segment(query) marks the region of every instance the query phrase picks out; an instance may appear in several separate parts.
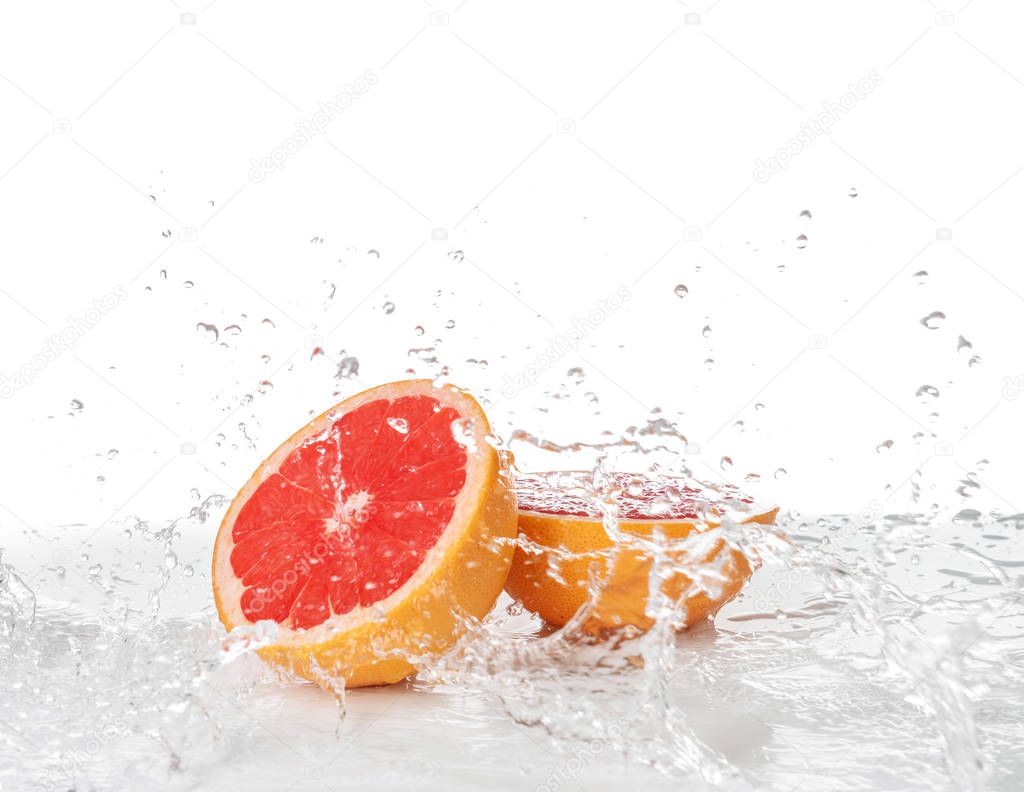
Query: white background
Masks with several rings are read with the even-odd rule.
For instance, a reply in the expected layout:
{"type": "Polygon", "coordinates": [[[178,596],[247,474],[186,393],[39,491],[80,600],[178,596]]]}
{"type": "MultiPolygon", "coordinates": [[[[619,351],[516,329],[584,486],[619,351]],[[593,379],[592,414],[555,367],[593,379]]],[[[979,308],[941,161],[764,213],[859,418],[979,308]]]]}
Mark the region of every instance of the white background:
{"type": "Polygon", "coordinates": [[[231,494],[258,461],[305,419],[365,385],[441,370],[482,397],[499,432],[523,429],[559,442],[593,440],[645,422],[656,407],[694,444],[694,473],[731,479],[793,509],[855,511],[874,501],[904,509],[917,468],[925,485],[920,504],[962,505],[955,490],[971,470],[982,487],[972,499],[1005,513],[1020,512],[1018,448],[1024,404],[1013,384],[1022,373],[1019,209],[1024,188],[1024,55],[1018,40],[1024,9],[1012,2],[930,3],[605,3],[246,3],[218,0],[203,6],[172,2],[8,5],[0,31],[1,374],[11,377],[75,316],[120,285],[128,297],[0,406],[3,454],[0,525],[83,522],[100,528],[130,515],[165,518],[188,510],[190,489],[231,494]],[[377,83],[259,184],[248,175],[313,112],[370,70],[377,83]],[[502,387],[620,286],[631,297],[530,387],[503,397],[502,387]],[[755,169],[873,70],[881,83],[763,184],[753,179],[755,169]],[[358,380],[333,376],[344,354],[359,358],[358,380]],[[407,349],[436,347],[437,365],[411,355],[407,349]],[[934,310],[948,317],[933,331],[918,322],[934,310]],[[218,326],[221,344],[196,331],[198,321],[218,326]],[[922,384],[940,389],[938,400],[914,396],[922,384]],[[957,353],[960,334],[975,346],[957,353]]]}
{"type": "MultiPolygon", "coordinates": [[[[731,480],[766,500],[802,512],[942,511],[974,508],[1012,515],[1021,509],[1019,443],[1024,427],[1020,211],[1024,197],[1024,6],[1004,0],[869,2],[486,2],[303,3],[155,1],[5,4],[0,31],[0,390],[0,546],[31,532],[30,550],[13,560],[28,580],[68,559],[83,537],[99,536],[129,565],[140,558],[121,530],[135,518],[157,521],[182,516],[212,492],[231,496],[262,458],[308,418],[363,387],[405,377],[447,374],[480,397],[500,434],[522,430],[557,443],[609,441],[655,417],[671,421],[690,443],[688,463],[698,477],[731,480]],[[370,71],[376,81],[322,132],[257,183],[249,174],[325,103],[370,71]],[[758,182],[754,171],[861,80],[879,83],[835,118],[830,132],[796,144],[787,169],[758,182]],[[111,293],[124,296],[65,352],[42,358],[49,338],[111,293]],[[566,355],[548,350],[613,293],[629,295],[566,355]],[[345,358],[358,358],[358,376],[335,377],[345,358]],[[547,370],[525,388],[508,384],[542,366],[547,370]],[[936,310],[947,316],[934,330],[919,321],[936,310]],[[939,389],[938,399],[914,395],[923,385],[939,389]]],[[[380,778],[383,756],[398,789],[443,763],[471,783],[531,775],[543,781],[560,760],[481,699],[452,719],[439,701],[395,688],[352,695],[346,729],[362,739],[329,778],[380,778]]],[[[331,703],[316,691],[286,688],[278,700],[247,699],[237,718],[258,737],[232,744],[222,777],[272,765],[266,786],[322,789],[314,773],[338,752],[331,703]],[[279,732],[304,749],[299,760],[283,750],[279,732]]],[[[722,743],[767,744],[768,725],[715,702],[713,721],[722,743]]],[[[186,521],[178,552],[202,571],[219,514],[203,525],[186,521]]],[[[209,607],[208,582],[197,573],[190,594],[165,598],[171,612],[209,607]]],[[[515,449],[523,468],[574,463],[520,445],[515,449]]],[[[594,765],[575,785],[594,790],[619,778],[594,765]]]]}

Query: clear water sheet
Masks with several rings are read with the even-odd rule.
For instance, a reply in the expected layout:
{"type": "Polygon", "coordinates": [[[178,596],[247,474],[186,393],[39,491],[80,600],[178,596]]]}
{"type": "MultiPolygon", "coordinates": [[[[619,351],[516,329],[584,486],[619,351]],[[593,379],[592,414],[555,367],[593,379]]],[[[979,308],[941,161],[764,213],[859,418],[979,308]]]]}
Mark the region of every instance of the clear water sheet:
{"type": "Polygon", "coordinates": [[[318,783],[426,789],[457,773],[462,789],[486,782],[517,788],[609,788],[639,781],[654,788],[783,789],[1012,789],[1019,774],[1022,708],[1020,559],[1008,554],[982,554],[957,540],[964,528],[1009,537],[1024,525],[1023,517],[993,521],[905,515],[797,517],[791,514],[776,529],[734,535],[740,546],[762,548],[764,564],[742,595],[709,623],[682,634],[657,627],[642,638],[597,640],[545,627],[507,598],[446,657],[426,662],[417,679],[394,687],[329,693],[272,672],[251,651],[274,638],[271,624],[224,634],[209,603],[208,557],[214,518],[225,502],[215,496],[197,504],[191,515],[167,524],[126,523],[115,541],[88,536],[87,526],[55,526],[21,537],[3,566],[5,782],[15,788],[62,789],[76,784],[111,790],[146,783],[178,788],[214,788],[258,777],[262,788],[316,788],[318,783]],[[48,546],[45,530],[82,536],[80,551],[28,579],[22,573],[48,546]]]}

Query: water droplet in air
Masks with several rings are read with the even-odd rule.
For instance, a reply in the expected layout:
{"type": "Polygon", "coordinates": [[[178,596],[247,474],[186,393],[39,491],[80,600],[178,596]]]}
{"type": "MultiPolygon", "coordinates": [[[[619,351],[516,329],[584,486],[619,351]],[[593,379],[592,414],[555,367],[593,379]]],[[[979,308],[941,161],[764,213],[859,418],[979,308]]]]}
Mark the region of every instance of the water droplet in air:
{"type": "Polygon", "coordinates": [[[165,269],[161,269],[159,273],[159,277],[164,280],[168,279],[167,278],[167,270],[165,269]]]}
{"type": "Polygon", "coordinates": [[[273,384],[268,380],[264,380],[259,383],[257,388],[258,392],[262,394],[267,394],[273,390],[273,384]]]}
{"type": "Polygon", "coordinates": [[[387,423],[392,429],[401,434],[408,434],[408,423],[406,419],[395,417],[387,418],[387,423]]]}
{"type": "Polygon", "coordinates": [[[674,289],[675,295],[681,299],[686,297],[688,293],[688,288],[683,284],[677,284],[674,289]]]}
{"type": "Polygon", "coordinates": [[[190,280],[186,280],[182,284],[184,288],[189,289],[190,289],[194,287],[194,282],[190,280]]]}
{"type": "Polygon", "coordinates": [[[448,255],[451,261],[457,263],[461,263],[464,259],[464,252],[461,250],[451,250],[448,255]]]}
{"type": "Polygon", "coordinates": [[[849,197],[854,198],[858,197],[859,192],[858,194],[857,188],[853,187],[851,187],[848,193],[849,197]]]}
{"type": "Polygon", "coordinates": [[[926,396],[932,398],[938,398],[940,394],[939,390],[935,387],[930,385],[923,385],[917,389],[915,395],[919,397],[926,396]]]}
{"type": "Polygon", "coordinates": [[[779,467],[774,473],[774,479],[782,479],[786,477],[788,473],[786,469],[779,467]]]}
{"type": "Polygon", "coordinates": [[[265,354],[260,357],[262,363],[267,364],[271,361],[271,356],[265,354]]]}
{"type": "Polygon", "coordinates": [[[418,325],[414,328],[414,332],[416,336],[423,336],[425,332],[424,328],[418,325]]]}
{"type": "Polygon", "coordinates": [[[802,249],[806,248],[808,239],[805,234],[799,234],[796,239],[796,246],[798,249],[802,249]]]}
{"type": "Polygon", "coordinates": [[[883,451],[887,451],[891,449],[893,445],[893,440],[888,439],[877,445],[875,449],[876,453],[882,453],[883,451]]]}
{"type": "Polygon", "coordinates": [[[239,325],[232,324],[225,327],[222,332],[224,336],[235,336],[241,334],[242,331],[239,325]]]}
{"type": "Polygon", "coordinates": [[[201,322],[196,324],[196,332],[210,342],[215,343],[219,338],[219,332],[215,325],[201,322]]]}
{"type": "Polygon", "coordinates": [[[367,251],[367,255],[371,256],[375,258],[379,259],[381,254],[378,250],[374,249],[371,249],[367,251]]]}
{"type": "Polygon", "coordinates": [[[449,319],[446,323],[445,325],[446,329],[453,329],[455,326],[455,320],[453,319],[449,319]]]}
{"type": "Polygon", "coordinates": [[[753,473],[749,473],[745,475],[745,481],[749,483],[756,483],[760,481],[761,477],[759,474],[753,473]]]}
{"type": "Polygon", "coordinates": [[[981,360],[980,356],[974,355],[969,359],[968,364],[969,367],[974,367],[980,364],[981,360]]]}
{"type": "Polygon", "coordinates": [[[119,453],[118,449],[112,447],[107,453],[107,459],[110,460],[114,459],[119,453]]]}
{"type": "Polygon", "coordinates": [[[710,338],[712,334],[712,329],[709,325],[705,325],[702,330],[702,335],[706,338],[710,338]]]}
{"type": "Polygon", "coordinates": [[[728,456],[723,456],[720,461],[720,468],[723,470],[728,470],[732,468],[733,464],[733,460],[728,456]]]}
{"type": "Polygon", "coordinates": [[[973,348],[973,344],[962,336],[958,337],[957,347],[957,351],[960,352],[964,350],[969,350],[973,348]]]}
{"type": "Polygon", "coordinates": [[[934,311],[921,319],[920,322],[925,328],[932,330],[937,329],[946,316],[943,312],[938,311],[934,311]]]}
{"type": "Polygon", "coordinates": [[[585,375],[584,370],[580,367],[572,367],[567,372],[567,376],[573,380],[574,382],[578,384],[583,382],[585,375]]]}
{"type": "Polygon", "coordinates": [[[918,285],[922,285],[927,282],[929,274],[926,270],[921,270],[915,273],[914,273],[913,277],[918,285]]]}
{"type": "Polygon", "coordinates": [[[705,367],[709,370],[713,368],[715,362],[713,358],[709,358],[704,361],[704,363],[705,367]]]}
{"type": "Polygon", "coordinates": [[[393,313],[395,309],[395,303],[388,301],[384,303],[382,307],[385,314],[389,314],[393,313]]]}
{"type": "Polygon", "coordinates": [[[812,214],[808,209],[807,211],[806,209],[801,211],[799,217],[804,218],[810,219],[812,218],[812,214]]]}
{"type": "Polygon", "coordinates": [[[84,404],[81,400],[77,399],[72,399],[70,403],[71,409],[75,412],[80,412],[84,408],[84,404]]]}
{"type": "Polygon", "coordinates": [[[269,318],[264,318],[261,323],[265,326],[272,328],[276,327],[275,323],[269,318]]]}
{"type": "Polygon", "coordinates": [[[346,356],[343,354],[337,366],[336,378],[350,378],[358,375],[359,369],[359,360],[354,356],[346,356]]]}

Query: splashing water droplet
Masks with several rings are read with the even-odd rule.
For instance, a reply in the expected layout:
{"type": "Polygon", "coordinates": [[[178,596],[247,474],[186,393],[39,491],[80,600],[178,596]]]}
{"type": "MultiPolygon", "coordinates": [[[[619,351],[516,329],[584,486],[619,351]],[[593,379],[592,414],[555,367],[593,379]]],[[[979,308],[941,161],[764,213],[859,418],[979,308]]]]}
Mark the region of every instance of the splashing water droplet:
{"type": "Polygon", "coordinates": [[[424,328],[418,325],[414,328],[414,332],[416,336],[423,336],[425,332],[424,328]]]}
{"type": "Polygon", "coordinates": [[[709,339],[712,335],[712,329],[709,325],[705,325],[702,330],[702,336],[709,339]]]}
{"type": "Polygon", "coordinates": [[[962,335],[958,337],[957,347],[957,351],[961,352],[965,350],[969,350],[973,348],[973,344],[962,335]]]}
{"type": "Polygon", "coordinates": [[[730,470],[733,466],[733,460],[728,456],[723,456],[720,460],[720,468],[723,470],[730,470]]]}
{"type": "Polygon", "coordinates": [[[711,358],[707,358],[704,362],[705,367],[709,370],[713,368],[715,361],[711,358]]]}
{"type": "Polygon", "coordinates": [[[974,355],[969,359],[968,364],[969,367],[974,367],[978,365],[982,362],[980,356],[974,355]]]}
{"type": "Polygon", "coordinates": [[[268,380],[263,380],[258,384],[257,390],[259,393],[264,394],[270,393],[273,389],[273,384],[268,380]]]}
{"type": "Polygon", "coordinates": [[[800,212],[799,217],[809,219],[813,218],[812,217],[812,213],[808,210],[805,209],[800,212]]]}
{"type": "Polygon", "coordinates": [[[381,255],[379,251],[375,249],[371,249],[367,251],[367,255],[375,258],[379,259],[381,255]]]}
{"type": "Polygon", "coordinates": [[[783,479],[788,475],[787,469],[780,467],[774,473],[774,478],[778,480],[783,479]]]}
{"type": "Polygon", "coordinates": [[[357,376],[359,371],[359,360],[354,356],[346,356],[343,349],[337,367],[336,378],[340,379],[347,378],[351,378],[357,376]]]}
{"type": "Polygon", "coordinates": [[[272,328],[276,327],[275,323],[269,318],[264,318],[261,323],[263,325],[272,328]]]}
{"type": "Polygon", "coordinates": [[[744,480],[749,483],[755,483],[759,482],[761,478],[760,474],[754,473],[749,473],[745,475],[744,480]]]}
{"type": "Polygon", "coordinates": [[[387,423],[392,429],[401,434],[408,434],[408,423],[406,419],[398,417],[392,417],[387,419],[387,423]]]}
{"type": "Polygon", "coordinates": [[[445,327],[447,329],[453,329],[455,326],[455,321],[454,319],[450,319],[446,322],[445,327]]]}
{"type": "Polygon", "coordinates": [[[477,448],[476,440],[474,434],[474,421],[469,418],[459,418],[451,422],[451,430],[454,441],[471,452],[475,452],[477,448]]]}
{"type": "Polygon", "coordinates": [[[928,272],[924,270],[921,270],[914,273],[913,276],[917,285],[922,285],[926,283],[929,276],[928,272]]]}
{"type": "Polygon", "coordinates": [[[674,289],[675,295],[681,299],[687,296],[689,291],[687,287],[683,284],[677,284],[674,289]]]}
{"type": "Polygon", "coordinates": [[[184,288],[189,289],[190,289],[194,287],[194,282],[190,280],[186,280],[182,284],[184,288]]]}
{"type": "Polygon", "coordinates": [[[70,406],[73,411],[78,412],[82,411],[84,407],[84,403],[78,399],[72,399],[70,402],[70,406]]]}
{"type": "Polygon", "coordinates": [[[461,250],[451,250],[448,255],[449,259],[455,263],[461,263],[464,259],[464,252],[461,250]]]}
{"type": "Polygon", "coordinates": [[[223,328],[222,335],[229,336],[236,336],[241,334],[242,330],[240,326],[235,324],[227,326],[223,328]]]}
{"type": "Polygon", "coordinates": [[[395,309],[395,303],[388,301],[383,304],[382,308],[385,314],[392,314],[395,309]]]}
{"type": "Polygon", "coordinates": [[[932,399],[938,398],[940,396],[940,392],[936,387],[929,385],[922,385],[917,390],[915,394],[918,397],[928,397],[932,399]]]}
{"type": "Polygon", "coordinates": [[[567,372],[567,376],[577,384],[582,383],[585,377],[585,371],[580,367],[572,367],[567,372]]]}
{"type": "Polygon", "coordinates": [[[920,320],[920,324],[930,330],[938,329],[942,321],[946,319],[946,315],[940,311],[934,311],[929,314],[920,320]]]}
{"type": "Polygon", "coordinates": [[[851,187],[848,193],[849,197],[854,198],[858,197],[859,193],[856,187],[851,187]]]}
{"type": "Polygon", "coordinates": [[[799,234],[796,239],[796,246],[798,249],[802,249],[806,248],[808,241],[808,237],[804,234],[799,234]]]}
{"type": "Polygon", "coordinates": [[[260,359],[262,363],[266,364],[270,363],[271,360],[271,356],[266,354],[262,354],[260,359]]]}
{"type": "Polygon", "coordinates": [[[888,439],[877,445],[875,449],[876,453],[882,453],[883,451],[887,451],[891,449],[894,443],[892,439],[888,439]]]}
{"type": "Polygon", "coordinates": [[[195,327],[197,333],[211,343],[215,343],[219,338],[219,332],[216,325],[198,322],[195,327]]]}

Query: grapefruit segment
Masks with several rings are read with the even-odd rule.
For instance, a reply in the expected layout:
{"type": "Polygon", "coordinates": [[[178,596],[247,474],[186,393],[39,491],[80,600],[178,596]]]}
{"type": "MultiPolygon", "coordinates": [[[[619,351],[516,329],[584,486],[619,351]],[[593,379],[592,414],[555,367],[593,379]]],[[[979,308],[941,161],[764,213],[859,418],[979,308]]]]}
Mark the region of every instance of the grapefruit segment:
{"type": "MultiPolygon", "coordinates": [[[[600,633],[631,625],[644,632],[655,623],[647,613],[653,557],[640,543],[663,535],[671,568],[660,588],[670,599],[683,605],[676,626],[684,629],[712,616],[739,592],[752,573],[751,560],[719,539],[697,558],[679,546],[679,541],[695,532],[714,528],[715,508],[702,490],[668,478],[650,479],[632,474],[614,474],[619,531],[626,536],[619,547],[607,533],[596,500],[588,494],[589,472],[523,475],[516,480],[519,532],[532,546],[531,551],[517,547],[506,587],[508,593],[553,626],[562,627],[589,601],[592,578],[598,584],[592,607],[580,625],[585,632],[600,633]],[[703,590],[685,573],[706,575],[714,581],[703,590]]],[[[747,519],[747,523],[773,524],[777,509],[747,519]]],[[[751,499],[729,492],[747,504],[751,499]]]]}
{"type": "Polygon", "coordinates": [[[317,682],[325,671],[352,686],[396,682],[414,670],[409,658],[443,651],[455,642],[463,617],[482,617],[492,607],[505,582],[512,556],[511,540],[516,534],[515,503],[506,463],[486,440],[490,430],[480,406],[467,394],[451,386],[437,387],[427,380],[388,384],[356,395],[318,417],[282,444],[255,472],[230,505],[216,539],[213,563],[214,594],[221,620],[228,629],[269,619],[278,625],[278,642],[259,651],[264,657],[317,682]]]}

